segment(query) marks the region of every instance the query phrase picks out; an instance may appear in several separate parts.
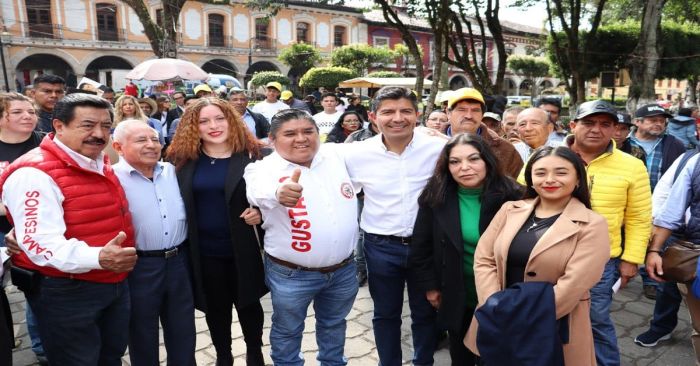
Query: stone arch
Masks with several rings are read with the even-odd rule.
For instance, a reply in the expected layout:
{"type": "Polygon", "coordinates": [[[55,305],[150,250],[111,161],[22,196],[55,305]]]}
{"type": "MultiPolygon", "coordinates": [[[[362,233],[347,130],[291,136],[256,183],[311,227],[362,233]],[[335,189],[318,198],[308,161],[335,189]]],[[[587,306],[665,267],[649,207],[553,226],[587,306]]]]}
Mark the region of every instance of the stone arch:
{"type": "Polygon", "coordinates": [[[534,84],[532,80],[528,79],[523,79],[518,88],[518,95],[526,95],[530,96],[532,93],[532,87],[534,84]]]}
{"type": "Polygon", "coordinates": [[[32,83],[35,77],[42,74],[53,74],[63,77],[66,81],[66,86],[76,86],[77,82],[77,78],[75,65],[68,60],[56,54],[38,52],[25,56],[17,63],[14,71],[17,82],[23,87],[32,83]]]}
{"type": "Polygon", "coordinates": [[[455,90],[461,88],[470,86],[469,82],[465,75],[459,73],[451,76],[448,83],[450,91],[451,90],[455,90]]]}
{"type": "Polygon", "coordinates": [[[105,80],[100,80],[100,70],[107,70],[116,69],[125,70],[129,70],[133,68],[132,64],[124,58],[112,55],[104,55],[99,57],[93,58],[90,62],[86,64],[85,69],[83,74],[87,77],[96,81],[102,82],[106,85],[111,87],[112,85],[111,74],[105,74],[105,80]]]}
{"type": "Polygon", "coordinates": [[[274,71],[281,72],[281,69],[274,63],[270,61],[258,61],[251,64],[248,68],[246,72],[245,79],[245,84],[247,85],[251,78],[254,73],[264,71],[274,71]]]}
{"type": "Polygon", "coordinates": [[[504,80],[503,91],[505,95],[517,95],[518,90],[516,82],[513,79],[509,78],[504,78],[504,80]]]}

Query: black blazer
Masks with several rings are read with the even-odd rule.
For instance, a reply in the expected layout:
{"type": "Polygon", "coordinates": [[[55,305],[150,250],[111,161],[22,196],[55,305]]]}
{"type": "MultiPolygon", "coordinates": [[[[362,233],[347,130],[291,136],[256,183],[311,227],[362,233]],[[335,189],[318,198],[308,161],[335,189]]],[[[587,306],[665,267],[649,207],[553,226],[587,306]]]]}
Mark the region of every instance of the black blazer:
{"type": "MultiPolygon", "coordinates": [[[[459,205],[456,186],[447,189],[445,202],[440,206],[433,208],[426,206],[419,207],[409,254],[409,269],[418,286],[421,291],[441,290],[441,301],[437,321],[440,326],[458,332],[469,319],[464,319],[466,307],[466,296],[463,271],[463,259],[464,253],[460,219],[459,205]]],[[[484,232],[504,202],[521,199],[523,191],[520,185],[508,178],[507,183],[504,187],[496,187],[484,192],[481,202],[479,229],[480,234],[484,232]]]]}
{"type": "Polygon", "coordinates": [[[248,112],[252,117],[255,122],[255,131],[256,129],[255,136],[259,139],[267,138],[269,134],[270,128],[270,124],[265,116],[261,114],[253,112],[249,109],[247,109],[248,112]]]}
{"type": "MultiPolygon", "coordinates": [[[[249,206],[246,196],[246,185],[243,176],[245,167],[253,161],[246,153],[234,153],[231,158],[226,178],[225,195],[227,201],[229,226],[231,233],[236,271],[237,287],[237,307],[244,307],[257,301],[268,292],[264,280],[264,272],[261,252],[264,232],[257,227],[260,240],[259,246],[253,227],[245,223],[239,216],[249,206]]],[[[206,312],[206,304],[203,292],[203,282],[202,278],[196,207],[192,186],[197,161],[193,160],[185,164],[177,173],[178,180],[187,215],[190,259],[193,275],[193,283],[196,308],[206,312]]]]}

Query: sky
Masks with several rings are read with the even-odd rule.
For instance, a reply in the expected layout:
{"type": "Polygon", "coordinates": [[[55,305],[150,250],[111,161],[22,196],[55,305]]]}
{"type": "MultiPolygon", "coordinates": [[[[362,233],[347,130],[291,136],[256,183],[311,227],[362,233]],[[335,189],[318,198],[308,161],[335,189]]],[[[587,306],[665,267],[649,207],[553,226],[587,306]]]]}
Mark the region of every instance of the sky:
{"type": "MultiPolygon", "coordinates": [[[[506,20],[535,27],[542,27],[544,19],[546,18],[546,9],[543,1],[540,1],[534,6],[525,11],[513,8],[509,8],[509,5],[513,4],[516,0],[501,0],[501,8],[499,14],[500,19],[506,20]]],[[[352,6],[370,7],[374,3],[370,0],[346,0],[346,4],[352,6]]]]}

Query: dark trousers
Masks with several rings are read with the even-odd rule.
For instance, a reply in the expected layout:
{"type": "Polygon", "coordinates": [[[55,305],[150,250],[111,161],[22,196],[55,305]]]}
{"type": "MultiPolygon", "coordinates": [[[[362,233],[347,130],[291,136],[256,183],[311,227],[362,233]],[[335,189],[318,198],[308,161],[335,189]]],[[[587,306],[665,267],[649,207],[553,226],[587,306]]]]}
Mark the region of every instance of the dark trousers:
{"type": "Polygon", "coordinates": [[[474,310],[466,308],[465,311],[464,320],[459,328],[460,329],[452,329],[448,330],[449,340],[449,348],[451,359],[451,366],[472,366],[476,364],[478,359],[476,355],[474,354],[464,345],[463,340],[469,328],[474,312],[474,310]]]}
{"type": "MultiPolygon", "coordinates": [[[[13,323],[9,303],[4,288],[0,287],[0,365],[12,365],[12,349],[14,346],[14,340],[13,323]]],[[[3,278],[0,275],[0,280],[3,278]]]]}
{"type": "Polygon", "coordinates": [[[217,355],[217,364],[232,364],[231,341],[232,308],[235,306],[248,352],[259,352],[262,345],[262,333],[264,316],[262,307],[259,300],[244,307],[238,306],[237,291],[237,276],[234,258],[202,257],[202,273],[204,293],[207,305],[206,320],[217,355]]]}
{"type": "Polygon", "coordinates": [[[373,327],[379,360],[381,366],[398,366],[402,364],[401,333],[402,313],[404,298],[404,290],[407,286],[408,293],[414,354],[412,358],[414,366],[433,365],[433,356],[436,346],[437,333],[436,322],[436,312],[427,300],[424,291],[420,290],[408,270],[408,255],[409,247],[397,241],[366,232],[364,244],[365,256],[367,262],[369,290],[374,303],[373,327]]]}
{"type": "Polygon", "coordinates": [[[37,291],[26,296],[38,320],[40,333],[48,361],[53,365],[83,365],[122,366],[121,359],[126,350],[129,333],[130,302],[128,281],[107,284],[60,278],[52,278],[44,277],[37,291]]]}
{"type": "Polygon", "coordinates": [[[196,365],[194,353],[196,336],[194,320],[194,303],[187,254],[182,250],[178,255],[170,258],[158,257],[139,257],[135,267],[128,277],[131,297],[131,311],[129,353],[132,366],[147,366],[159,364],[159,320],[162,324],[163,333],[168,365],[196,365]]]}

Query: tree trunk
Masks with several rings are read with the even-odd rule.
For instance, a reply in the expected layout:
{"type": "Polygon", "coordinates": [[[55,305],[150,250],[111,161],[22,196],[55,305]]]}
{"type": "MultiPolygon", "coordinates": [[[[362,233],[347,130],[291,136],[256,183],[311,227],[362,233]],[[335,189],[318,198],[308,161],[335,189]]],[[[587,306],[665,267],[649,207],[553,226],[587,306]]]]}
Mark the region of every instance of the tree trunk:
{"type": "Polygon", "coordinates": [[[159,58],[177,58],[178,39],[177,31],[179,20],[179,15],[184,5],[185,0],[162,0],[163,8],[163,23],[161,27],[152,19],[145,1],[143,0],[123,0],[126,4],[132,8],[143,25],[144,33],[148,39],[154,54],[159,58]]]}
{"type": "Polygon", "coordinates": [[[435,105],[435,101],[439,87],[444,64],[443,59],[444,49],[443,34],[439,34],[434,37],[434,61],[432,79],[432,83],[426,109],[424,116],[428,116],[433,110],[435,105]]]}
{"type": "Polygon", "coordinates": [[[685,103],[685,107],[697,106],[697,93],[698,75],[692,75],[687,79],[686,94],[685,103]]]}
{"type": "Polygon", "coordinates": [[[630,90],[627,102],[627,110],[631,113],[636,110],[638,105],[642,105],[655,102],[656,98],[654,85],[656,73],[659,65],[659,59],[662,46],[658,43],[662,13],[666,0],[648,0],[644,3],[644,7],[639,41],[628,62],[631,82],[629,90],[630,90]]]}

